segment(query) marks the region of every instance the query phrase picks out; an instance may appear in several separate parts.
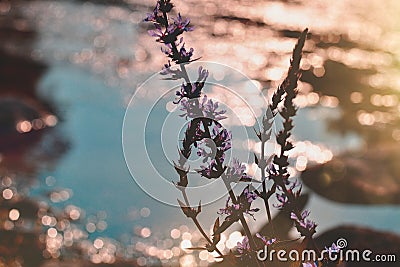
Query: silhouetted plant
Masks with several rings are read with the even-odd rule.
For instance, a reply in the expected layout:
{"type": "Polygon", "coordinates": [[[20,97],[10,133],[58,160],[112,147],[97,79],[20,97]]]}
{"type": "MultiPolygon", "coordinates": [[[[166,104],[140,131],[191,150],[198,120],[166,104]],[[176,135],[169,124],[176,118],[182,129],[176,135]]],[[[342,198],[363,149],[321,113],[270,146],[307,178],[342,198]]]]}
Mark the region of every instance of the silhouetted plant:
{"type": "MultiPolygon", "coordinates": [[[[288,170],[288,153],[294,146],[291,140],[291,134],[293,127],[293,118],[296,114],[297,109],[293,102],[297,94],[297,84],[301,74],[300,63],[308,29],[302,32],[294,48],[287,76],[274,93],[270,104],[262,119],[262,127],[256,134],[261,143],[261,155],[254,155],[256,163],[261,171],[261,191],[254,189],[251,184],[255,180],[245,173],[245,165],[235,158],[230,166],[225,164],[225,154],[231,147],[232,134],[221,125],[218,121],[225,118],[225,110],[219,110],[218,103],[201,94],[209,73],[204,67],[199,68],[197,82],[192,82],[187,73],[185,65],[193,61],[194,48],[187,49],[182,35],[186,32],[192,31],[189,18],[184,19],[179,12],[177,17],[170,19],[168,16],[174,6],[169,0],[158,0],[155,9],[143,20],[154,23],[155,30],[149,30],[150,35],[156,37],[156,41],[163,44],[162,51],[169,59],[162,70],[161,74],[166,76],[168,80],[183,80],[180,90],[176,92],[175,104],[179,105],[185,119],[189,120],[179,151],[179,159],[175,164],[175,169],[180,178],[176,185],[182,194],[183,200],[177,200],[184,214],[192,220],[207,242],[206,246],[193,248],[197,250],[215,251],[223,258],[234,264],[257,266],[267,265],[257,259],[256,252],[266,246],[283,246],[288,243],[277,236],[266,237],[257,233],[254,237],[244,216],[254,217],[253,214],[261,210],[252,206],[255,199],[260,198],[264,200],[267,221],[274,234],[269,200],[274,195],[278,202],[276,208],[288,211],[295,227],[303,238],[303,248],[310,247],[317,250],[312,239],[316,231],[316,223],[308,219],[310,211],[301,209],[299,203],[299,197],[301,193],[301,184],[296,180],[291,179],[288,170]],[[229,194],[225,207],[219,209],[218,214],[225,217],[221,224],[219,216],[215,221],[212,235],[207,235],[197,218],[202,210],[201,202],[195,207],[191,206],[186,190],[189,182],[188,177],[189,168],[186,163],[192,152],[192,147],[197,147],[198,155],[203,157],[203,164],[197,172],[203,177],[210,179],[222,179],[229,194]],[[234,255],[224,255],[217,247],[221,234],[236,222],[240,222],[245,233],[243,241],[238,243],[234,255]],[[277,133],[276,141],[280,146],[279,153],[268,159],[265,152],[265,144],[271,137],[273,121],[278,114],[282,117],[283,128],[277,133]],[[238,196],[234,191],[231,185],[240,182],[249,183],[238,196]],[[216,146],[215,156],[208,153],[201,145],[209,146],[210,139],[216,146]]],[[[306,266],[328,266],[328,260],[318,263],[305,262],[298,265],[306,266]]]]}

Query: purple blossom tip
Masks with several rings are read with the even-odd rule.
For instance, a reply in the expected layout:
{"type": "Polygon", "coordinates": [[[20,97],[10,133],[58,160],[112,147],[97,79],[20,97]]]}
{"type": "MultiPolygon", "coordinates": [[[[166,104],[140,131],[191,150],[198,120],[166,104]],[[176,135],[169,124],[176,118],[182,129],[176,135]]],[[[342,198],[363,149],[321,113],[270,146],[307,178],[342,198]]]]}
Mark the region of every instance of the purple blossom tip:
{"type": "Polygon", "coordinates": [[[314,262],[311,263],[309,262],[305,263],[302,263],[302,267],[318,267],[318,265],[314,262]]]}
{"type": "Polygon", "coordinates": [[[262,240],[263,243],[267,246],[271,245],[275,243],[277,239],[276,238],[268,239],[264,236],[263,236],[258,233],[256,233],[256,237],[257,237],[262,240]]]}
{"type": "Polygon", "coordinates": [[[247,236],[245,236],[242,241],[243,242],[237,242],[237,250],[239,254],[246,254],[250,252],[250,247],[249,240],[247,236]]]}

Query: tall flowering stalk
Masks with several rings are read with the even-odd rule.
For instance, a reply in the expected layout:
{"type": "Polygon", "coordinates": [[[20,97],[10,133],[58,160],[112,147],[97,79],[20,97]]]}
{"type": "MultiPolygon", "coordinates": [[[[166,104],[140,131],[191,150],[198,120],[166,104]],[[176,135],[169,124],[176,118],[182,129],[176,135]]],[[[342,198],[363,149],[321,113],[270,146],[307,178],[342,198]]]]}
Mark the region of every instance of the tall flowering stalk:
{"type": "Polygon", "coordinates": [[[311,212],[307,211],[302,212],[298,206],[298,201],[301,191],[301,184],[296,180],[293,181],[289,180],[290,176],[287,167],[289,166],[288,157],[288,152],[295,147],[290,140],[292,128],[294,127],[292,118],[296,115],[297,109],[293,102],[298,92],[296,88],[300,75],[300,64],[302,51],[308,31],[306,28],[302,33],[293,51],[291,62],[287,75],[273,95],[271,103],[262,121],[262,129],[257,135],[261,142],[261,158],[259,161],[255,155],[257,165],[261,170],[263,191],[259,195],[264,201],[267,213],[268,221],[271,222],[270,208],[268,202],[269,198],[275,193],[278,201],[279,201],[278,208],[289,210],[292,218],[299,233],[307,239],[311,239],[315,232],[316,224],[307,218],[311,212]],[[272,163],[265,159],[265,143],[270,139],[272,127],[272,119],[279,113],[283,120],[283,128],[277,134],[276,140],[280,147],[280,154],[274,155],[272,163]],[[266,185],[267,178],[273,181],[272,189],[267,190],[266,185]],[[279,111],[278,106],[283,101],[283,107],[279,111]]]}
{"type": "Polygon", "coordinates": [[[297,109],[293,102],[298,92],[296,88],[300,75],[300,64],[302,53],[308,30],[304,30],[301,34],[293,52],[287,76],[274,94],[270,105],[262,120],[262,128],[256,133],[261,143],[261,152],[259,156],[255,155],[255,161],[261,171],[262,185],[262,191],[252,190],[252,185],[248,184],[240,194],[236,195],[231,185],[239,182],[250,183],[255,180],[245,173],[245,165],[238,160],[234,158],[230,166],[225,164],[225,155],[231,147],[232,133],[221,126],[219,121],[225,119],[225,110],[220,110],[218,102],[208,99],[202,92],[209,74],[208,70],[200,67],[198,71],[198,78],[192,83],[184,66],[194,60],[194,48],[187,48],[183,34],[194,30],[189,19],[182,17],[180,13],[175,17],[169,17],[171,11],[174,7],[170,0],[158,0],[155,9],[143,20],[153,23],[155,29],[148,31],[162,46],[161,50],[168,59],[161,72],[169,80],[183,80],[180,88],[176,93],[175,104],[179,105],[182,112],[181,116],[189,121],[179,151],[179,160],[173,164],[180,180],[175,184],[182,194],[183,200],[177,200],[184,214],[192,220],[207,242],[205,246],[191,249],[203,249],[211,252],[216,251],[220,256],[234,264],[238,260],[241,266],[262,266],[266,264],[257,260],[256,252],[266,246],[273,246],[281,242],[278,236],[266,237],[259,234],[253,236],[245,216],[252,218],[261,209],[253,207],[253,202],[258,198],[262,198],[264,202],[267,216],[267,220],[273,230],[269,199],[274,195],[279,204],[275,207],[289,211],[295,227],[306,242],[311,241],[315,232],[316,224],[309,219],[309,211],[300,209],[299,198],[301,191],[301,184],[296,180],[291,180],[288,171],[288,153],[294,146],[290,139],[293,126],[293,118],[296,114],[297,109]],[[197,155],[203,157],[203,165],[197,171],[199,175],[207,179],[222,179],[229,194],[225,207],[219,209],[218,214],[225,217],[221,224],[218,216],[215,221],[212,234],[207,235],[197,218],[202,210],[201,202],[194,207],[190,203],[186,190],[189,183],[187,161],[191,154],[193,148],[197,148],[197,155]],[[240,222],[246,235],[243,240],[237,244],[235,257],[229,257],[216,248],[223,232],[236,222],[240,222]],[[276,140],[280,147],[280,152],[272,157],[266,158],[265,145],[271,136],[273,119],[279,114],[283,119],[283,127],[276,136],[276,140]],[[267,180],[272,181],[272,185],[267,187],[267,180]],[[209,148],[215,152],[210,154],[209,148]]]}
{"type": "MultiPolygon", "coordinates": [[[[202,208],[201,203],[195,208],[191,207],[186,191],[188,184],[188,174],[189,170],[185,165],[192,151],[191,145],[196,145],[202,140],[206,138],[213,138],[222,143],[226,143],[226,149],[230,148],[230,139],[227,138],[229,134],[226,130],[222,132],[218,130],[222,128],[217,122],[203,116],[203,112],[213,115],[216,120],[223,112],[215,110],[219,107],[205,97],[201,103],[199,101],[202,89],[208,76],[208,71],[202,68],[199,69],[197,82],[191,83],[184,64],[193,61],[194,48],[186,49],[182,34],[193,30],[193,27],[189,26],[191,20],[183,18],[178,12],[178,17],[170,19],[168,16],[174,6],[170,0],[158,0],[153,12],[148,14],[144,21],[152,22],[155,28],[149,31],[149,35],[156,37],[156,41],[163,44],[161,50],[169,59],[163,68],[161,74],[170,76],[166,79],[177,80],[183,80],[180,90],[176,92],[177,99],[174,103],[181,104],[182,115],[189,119],[196,118],[189,123],[182,144],[182,148],[179,149],[179,158],[178,162],[174,163],[179,179],[175,186],[181,191],[184,201],[178,200],[184,214],[192,220],[202,235],[208,243],[204,248],[211,252],[216,251],[222,258],[224,255],[216,246],[220,239],[220,235],[215,234],[211,239],[206,233],[197,218],[202,208]],[[207,130],[203,131],[201,126],[214,126],[212,132],[206,127],[207,130]]],[[[200,174],[209,178],[217,177],[222,172],[221,165],[224,156],[224,152],[220,150],[218,159],[214,160],[210,166],[199,171],[200,174]]],[[[214,227],[215,232],[219,225],[219,219],[216,219],[214,227]]]]}

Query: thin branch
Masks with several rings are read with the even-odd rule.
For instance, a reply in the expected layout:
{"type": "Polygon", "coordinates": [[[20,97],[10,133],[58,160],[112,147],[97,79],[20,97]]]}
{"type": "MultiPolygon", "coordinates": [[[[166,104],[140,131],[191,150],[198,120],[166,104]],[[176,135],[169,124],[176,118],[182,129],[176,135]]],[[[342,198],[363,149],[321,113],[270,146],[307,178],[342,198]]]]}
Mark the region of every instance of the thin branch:
{"type": "Polygon", "coordinates": [[[260,135],[261,139],[261,156],[260,154],[261,161],[261,165],[259,165],[259,167],[261,171],[261,175],[263,194],[262,196],[266,210],[268,222],[271,226],[272,232],[275,237],[275,231],[272,219],[269,203],[269,198],[267,195],[266,180],[266,176],[265,174],[267,165],[266,167],[265,149],[265,145],[267,141],[265,137],[266,137],[268,131],[265,126],[262,126],[262,131],[260,135]]]}
{"type": "MultiPolygon", "coordinates": [[[[253,256],[254,257],[252,257],[257,264],[257,266],[260,266],[260,262],[257,259],[256,253],[257,247],[255,241],[248,225],[246,221],[242,212],[240,212],[239,215],[239,219],[242,225],[246,235],[248,238],[250,242],[250,246],[253,256]]],[[[226,175],[222,175],[221,177],[224,182],[226,188],[228,192],[233,204],[238,204],[236,197],[230,185],[225,176],[226,175]]]]}
{"type": "MultiPolygon", "coordinates": [[[[205,232],[203,228],[196,217],[190,217],[202,235],[211,246],[213,243],[212,241],[205,232]]],[[[182,193],[185,203],[187,207],[190,207],[190,205],[186,192],[186,188],[182,188],[179,188],[182,193]]],[[[215,246],[215,251],[222,257],[224,258],[225,257],[223,253],[217,248],[215,246]]]]}

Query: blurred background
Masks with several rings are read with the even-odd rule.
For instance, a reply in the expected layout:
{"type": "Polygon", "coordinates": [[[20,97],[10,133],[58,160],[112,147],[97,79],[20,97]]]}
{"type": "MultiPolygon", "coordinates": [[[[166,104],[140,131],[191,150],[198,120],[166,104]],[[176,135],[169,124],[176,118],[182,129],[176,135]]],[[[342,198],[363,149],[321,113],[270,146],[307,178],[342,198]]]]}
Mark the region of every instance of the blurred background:
{"type": "MultiPolygon", "coordinates": [[[[141,21],[152,10],[156,1],[122,0],[60,1],[0,1],[0,266],[206,266],[216,263],[212,253],[187,251],[183,248],[202,245],[204,241],[179,209],[163,205],[147,195],[134,182],[125,164],[122,148],[121,132],[125,109],[135,89],[151,75],[160,70],[166,59],[147,32],[152,26],[141,21]]],[[[307,197],[305,206],[312,210],[311,217],[319,224],[317,242],[327,245],[340,237],[348,238],[351,246],[373,248],[374,252],[397,253],[400,260],[400,145],[400,26],[398,1],[353,0],[261,1],[234,0],[230,1],[187,0],[174,2],[182,16],[189,17],[196,30],[185,35],[186,44],[195,48],[195,57],[228,65],[241,71],[256,83],[266,96],[270,96],[286,74],[292,49],[301,31],[307,27],[310,31],[302,62],[303,73],[296,102],[300,109],[295,121],[294,139],[296,146],[291,155],[291,173],[302,179],[307,197]]],[[[234,228],[224,234],[219,245],[221,251],[229,252],[243,238],[239,228],[234,228]]],[[[216,216],[215,210],[225,204],[223,199],[200,219],[208,230],[216,216]]],[[[282,223],[282,232],[289,237],[296,237],[288,221],[282,223]]],[[[254,135],[245,150],[259,151],[254,135]]],[[[224,80],[224,72],[211,74],[217,80],[224,80]]],[[[263,231],[263,222],[260,218],[256,231],[263,231]]],[[[255,164],[249,163],[247,167],[250,173],[255,164]]]]}

